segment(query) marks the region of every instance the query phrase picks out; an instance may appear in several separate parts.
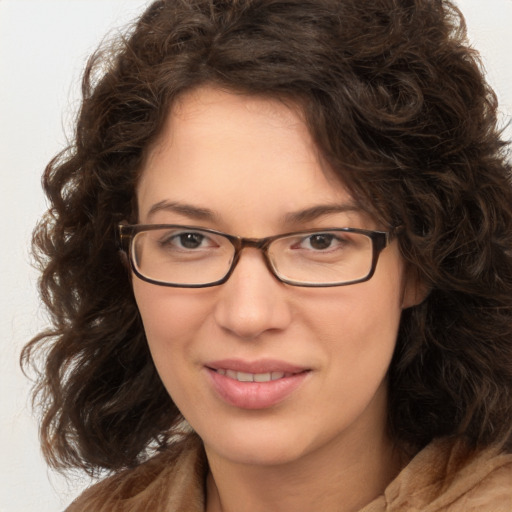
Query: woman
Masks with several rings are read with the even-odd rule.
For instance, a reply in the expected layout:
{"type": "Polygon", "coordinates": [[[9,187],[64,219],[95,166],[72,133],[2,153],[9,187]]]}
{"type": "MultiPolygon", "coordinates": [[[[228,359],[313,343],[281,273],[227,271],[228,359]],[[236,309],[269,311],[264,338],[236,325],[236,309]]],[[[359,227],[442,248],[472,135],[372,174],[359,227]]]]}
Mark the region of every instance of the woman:
{"type": "Polygon", "coordinates": [[[52,207],[35,232],[34,244],[43,269],[41,291],[54,325],[31,342],[24,351],[25,362],[44,349],[46,363],[38,391],[45,409],[41,429],[45,454],[53,467],[111,471],[113,475],[84,493],[68,511],[287,511],[510,510],[512,503],[511,413],[512,409],[512,191],[505,147],[496,126],[496,99],[483,78],[476,55],[466,45],[463,20],[452,3],[432,0],[362,2],[358,0],[166,0],[153,2],[126,38],[90,59],[84,81],[84,97],[73,146],[50,162],[43,181],[52,207]]]}

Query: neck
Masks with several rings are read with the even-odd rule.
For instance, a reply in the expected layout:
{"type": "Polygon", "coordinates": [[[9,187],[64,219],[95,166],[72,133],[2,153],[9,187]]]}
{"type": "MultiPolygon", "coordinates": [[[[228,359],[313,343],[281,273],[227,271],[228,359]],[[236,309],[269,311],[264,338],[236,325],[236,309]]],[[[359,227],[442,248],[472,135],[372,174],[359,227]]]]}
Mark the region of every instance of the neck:
{"type": "Polygon", "coordinates": [[[374,430],[361,435],[360,429],[353,433],[348,433],[297,460],[283,464],[271,465],[253,465],[237,463],[215,455],[207,449],[210,471],[207,482],[207,512],[269,512],[315,512],[319,510],[326,512],[355,512],[379,496],[403,466],[404,459],[382,428],[378,433],[374,430]]]}

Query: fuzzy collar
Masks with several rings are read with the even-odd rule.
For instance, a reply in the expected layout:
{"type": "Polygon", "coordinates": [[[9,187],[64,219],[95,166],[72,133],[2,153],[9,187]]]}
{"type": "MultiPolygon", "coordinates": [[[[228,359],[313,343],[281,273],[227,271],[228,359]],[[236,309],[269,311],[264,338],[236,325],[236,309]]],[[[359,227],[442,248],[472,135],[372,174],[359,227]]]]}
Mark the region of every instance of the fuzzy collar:
{"type": "MultiPolygon", "coordinates": [[[[420,451],[388,486],[383,494],[361,509],[362,512],[512,512],[512,455],[500,454],[491,449],[476,452],[468,450],[462,442],[445,438],[436,440],[420,451]]],[[[65,512],[204,512],[205,502],[205,478],[207,470],[207,462],[201,442],[196,436],[191,435],[185,440],[176,444],[172,449],[156,456],[136,468],[119,473],[89,488],[65,512]]]]}

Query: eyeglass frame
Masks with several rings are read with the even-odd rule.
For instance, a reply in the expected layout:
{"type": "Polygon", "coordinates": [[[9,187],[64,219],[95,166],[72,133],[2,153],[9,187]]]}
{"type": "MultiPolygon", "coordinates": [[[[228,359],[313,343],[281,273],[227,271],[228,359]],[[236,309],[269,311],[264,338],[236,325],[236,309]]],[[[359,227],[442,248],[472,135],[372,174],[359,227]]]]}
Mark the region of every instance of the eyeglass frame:
{"type": "Polygon", "coordinates": [[[137,277],[146,282],[160,286],[183,288],[204,288],[216,286],[223,284],[229,279],[239,261],[242,250],[247,247],[255,248],[261,251],[267,268],[272,275],[279,281],[292,286],[303,287],[326,287],[345,286],[365,282],[371,279],[374,275],[380,254],[392,241],[396,237],[399,227],[392,228],[388,231],[372,230],[346,227],[340,228],[326,228],[291,232],[260,238],[241,237],[212,229],[188,225],[170,224],[122,224],[117,225],[117,241],[119,249],[127,256],[131,269],[137,277]],[[149,278],[140,273],[134,263],[131,249],[133,239],[138,232],[177,228],[194,231],[201,231],[224,237],[232,244],[235,250],[232,261],[227,273],[219,280],[204,284],[184,284],[163,282],[149,278]],[[307,283],[289,280],[278,275],[268,254],[268,248],[275,240],[301,234],[324,233],[331,231],[339,231],[364,235],[370,238],[372,246],[372,258],[370,270],[365,277],[341,283],[307,283]]]}

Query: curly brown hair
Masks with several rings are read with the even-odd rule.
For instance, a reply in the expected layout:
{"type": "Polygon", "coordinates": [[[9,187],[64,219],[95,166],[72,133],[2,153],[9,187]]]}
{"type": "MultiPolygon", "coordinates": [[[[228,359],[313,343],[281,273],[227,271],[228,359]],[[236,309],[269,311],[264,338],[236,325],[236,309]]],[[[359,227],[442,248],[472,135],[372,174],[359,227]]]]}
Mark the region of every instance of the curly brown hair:
{"type": "Polygon", "coordinates": [[[437,436],[460,435],[476,447],[498,442],[511,450],[512,384],[512,201],[511,168],[496,120],[497,101],[484,78],[477,54],[467,45],[463,16],[450,1],[437,0],[157,0],[125,34],[89,59],[83,82],[83,99],[73,143],[47,165],[43,181],[51,207],[34,232],[33,248],[42,270],[40,289],[53,325],[31,341],[22,354],[22,364],[36,363],[40,352],[45,356],[34,395],[44,412],[41,429],[44,454],[54,467],[80,467],[90,472],[136,465],[148,456],[148,450],[168,446],[180,428],[181,416],[160,381],[150,355],[127,271],[120,259],[115,233],[119,220],[137,221],[134,190],[149,146],[160,133],[171,104],[184,91],[209,83],[226,89],[287,99],[299,103],[320,150],[348,187],[383,223],[403,226],[398,242],[409,269],[431,290],[425,301],[403,313],[395,355],[389,371],[390,395],[389,425],[395,440],[420,448],[437,436]]]}

